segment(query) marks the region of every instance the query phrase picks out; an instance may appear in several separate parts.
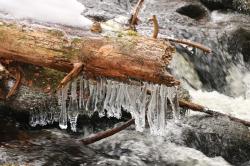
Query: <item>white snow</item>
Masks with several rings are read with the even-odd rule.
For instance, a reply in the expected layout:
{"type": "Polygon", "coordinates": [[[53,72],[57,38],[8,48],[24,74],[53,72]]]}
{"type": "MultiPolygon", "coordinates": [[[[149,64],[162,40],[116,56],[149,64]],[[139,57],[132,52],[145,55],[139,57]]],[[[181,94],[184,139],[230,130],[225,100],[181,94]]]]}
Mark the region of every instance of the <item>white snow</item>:
{"type": "Polygon", "coordinates": [[[80,14],[85,10],[85,7],[80,3],[76,0],[0,0],[0,13],[5,14],[9,17],[16,19],[33,19],[39,21],[59,24],[78,27],[89,27],[92,23],[93,22],[80,14]]]}
{"type": "Polygon", "coordinates": [[[242,97],[237,97],[235,98],[231,97],[221,94],[218,92],[217,91],[209,92],[198,90],[199,91],[191,90],[189,91],[194,103],[197,103],[207,107],[207,108],[234,116],[235,117],[240,118],[245,120],[250,121],[250,98],[246,99],[242,97]]]}

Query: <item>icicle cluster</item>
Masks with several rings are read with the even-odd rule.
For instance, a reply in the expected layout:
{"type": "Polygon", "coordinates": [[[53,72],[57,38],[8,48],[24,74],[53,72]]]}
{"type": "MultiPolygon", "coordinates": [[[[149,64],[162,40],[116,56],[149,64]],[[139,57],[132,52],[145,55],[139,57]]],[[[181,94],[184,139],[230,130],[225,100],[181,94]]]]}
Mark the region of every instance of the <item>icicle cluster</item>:
{"type": "Polygon", "coordinates": [[[135,85],[131,85],[111,80],[101,79],[97,81],[84,79],[84,77],[80,77],[72,82],[71,85],[66,85],[63,89],[58,92],[58,103],[61,108],[59,119],[59,124],[60,128],[65,129],[67,128],[67,122],[70,122],[71,130],[76,131],[77,118],[79,114],[86,114],[90,116],[95,112],[98,112],[99,116],[104,117],[102,116],[121,118],[121,112],[122,108],[131,114],[135,120],[136,130],[143,131],[145,127],[146,119],[147,118],[151,133],[155,135],[160,135],[164,134],[166,123],[166,119],[179,118],[179,113],[176,89],[175,87],[168,87],[164,85],[156,85],[148,83],[143,83],[142,86],[135,85]]]}

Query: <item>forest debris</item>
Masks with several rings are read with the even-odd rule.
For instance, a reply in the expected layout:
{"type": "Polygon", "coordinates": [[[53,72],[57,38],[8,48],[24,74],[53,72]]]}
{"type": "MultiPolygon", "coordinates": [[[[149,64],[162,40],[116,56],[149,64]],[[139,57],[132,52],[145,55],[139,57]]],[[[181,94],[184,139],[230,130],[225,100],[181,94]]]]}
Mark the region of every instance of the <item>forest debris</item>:
{"type": "Polygon", "coordinates": [[[106,138],[115,134],[125,129],[131,125],[135,123],[134,119],[131,119],[129,120],[121,125],[122,126],[115,127],[111,129],[105,130],[107,131],[102,131],[97,133],[93,136],[79,140],[85,145],[86,145],[94,143],[102,139],[106,138]]]}
{"type": "Polygon", "coordinates": [[[97,33],[101,33],[102,32],[102,28],[100,23],[96,21],[92,24],[91,31],[92,32],[97,33]]]}
{"type": "Polygon", "coordinates": [[[135,26],[138,25],[138,19],[139,21],[138,16],[139,12],[142,7],[144,0],[138,0],[138,1],[131,16],[129,20],[130,27],[132,30],[136,30],[135,26]]]}
{"type": "Polygon", "coordinates": [[[67,74],[63,79],[58,86],[58,89],[63,88],[66,84],[79,75],[83,68],[83,63],[81,62],[77,62],[79,63],[74,63],[74,67],[73,68],[70,72],[70,73],[67,74]]]}
{"type": "Polygon", "coordinates": [[[0,79],[4,79],[2,78],[5,77],[7,74],[8,76],[9,71],[4,67],[5,66],[0,63],[0,79]]]}
{"type": "Polygon", "coordinates": [[[179,43],[194,47],[199,49],[202,50],[207,53],[211,53],[212,51],[211,49],[197,42],[192,41],[185,39],[177,39],[169,37],[165,37],[164,39],[172,42],[179,43]]]}
{"type": "Polygon", "coordinates": [[[21,74],[20,70],[16,69],[15,72],[15,77],[14,75],[15,81],[15,83],[8,93],[6,97],[6,99],[8,99],[15,94],[16,91],[20,84],[21,80],[21,74]]]}
{"type": "Polygon", "coordinates": [[[234,117],[233,116],[222,113],[208,109],[201,105],[197,104],[187,101],[183,100],[179,100],[179,103],[180,107],[187,109],[191,109],[191,110],[204,113],[208,114],[212,116],[221,116],[228,117],[230,120],[244,124],[246,126],[250,127],[250,122],[234,117]]]}

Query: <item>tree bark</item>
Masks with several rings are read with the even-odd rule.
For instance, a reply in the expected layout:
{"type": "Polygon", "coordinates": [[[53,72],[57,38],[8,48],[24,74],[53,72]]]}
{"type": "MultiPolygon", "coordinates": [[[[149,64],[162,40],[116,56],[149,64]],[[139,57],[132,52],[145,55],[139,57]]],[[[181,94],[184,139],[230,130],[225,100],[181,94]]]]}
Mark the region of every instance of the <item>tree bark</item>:
{"type": "Polygon", "coordinates": [[[83,71],[87,77],[105,77],[123,81],[128,81],[132,79],[140,81],[148,81],[153,83],[164,84],[168,86],[172,86],[180,84],[176,79],[165,70],[166,65],[171,61],[174,49],[169,42],[162,40],[157,40],[136,36],[115,37],[91,36],[90,35],[73,37],[65,31],[56,29],[52,29],[49,27],[41,27],[0,20],[0,58],[13,60],[19,62],[27,63],[50,68],[65,72],[70,72],[73,68],[73,64],[79,62],[83,64],[83,71]]]}

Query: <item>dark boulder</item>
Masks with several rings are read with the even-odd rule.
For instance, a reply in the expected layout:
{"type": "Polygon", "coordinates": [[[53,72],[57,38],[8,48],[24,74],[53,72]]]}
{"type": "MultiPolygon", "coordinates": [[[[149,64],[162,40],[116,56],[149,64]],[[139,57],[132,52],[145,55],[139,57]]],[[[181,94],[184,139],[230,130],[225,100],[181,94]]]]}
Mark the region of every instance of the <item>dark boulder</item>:
{"type": "Polygon", "coordinates": [[[231,9],[237,11],[241,13],[250,14],[250,1],[248,0],[201,0],[201,1],[205,6],[211,10],[226,9],[231,9]]]}

